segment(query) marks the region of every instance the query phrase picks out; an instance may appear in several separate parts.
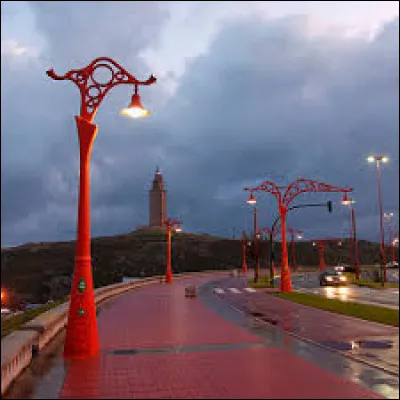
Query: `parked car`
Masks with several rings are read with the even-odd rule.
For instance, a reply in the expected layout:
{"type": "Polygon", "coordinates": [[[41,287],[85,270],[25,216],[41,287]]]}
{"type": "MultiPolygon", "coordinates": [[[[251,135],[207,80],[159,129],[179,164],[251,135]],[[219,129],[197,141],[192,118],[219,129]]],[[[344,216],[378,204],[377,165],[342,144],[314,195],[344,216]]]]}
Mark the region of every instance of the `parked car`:
{"type": "Polygon", "coordinates": [[[399,265],[397,261],[393,261],[395,262],[390,262],[386,264],[386,268],[399,268],[399,265]]]}
{"type": "Polygon", "coordinates": [[[333,270],[340,272],[344,272],[355,273],[356,271],[354,266],[352,266],[345,264],[339,264],[333,268],[335,269],[333,270]]]}
{"type": "Polygon", "coordinates": [[[343,285],[347,284],[347,279],[341,272],[337,271],[325,271],[320,274],[320,286],[326,286],[343,285]]]}

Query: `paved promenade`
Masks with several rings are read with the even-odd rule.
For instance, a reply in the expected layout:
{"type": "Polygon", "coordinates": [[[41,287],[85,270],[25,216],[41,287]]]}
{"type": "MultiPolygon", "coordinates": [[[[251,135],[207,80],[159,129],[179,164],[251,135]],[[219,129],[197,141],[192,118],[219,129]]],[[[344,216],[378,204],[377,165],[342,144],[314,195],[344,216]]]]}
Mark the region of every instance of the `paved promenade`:
{"type": "Polygon", "coordinates": [[[68,361],[65,379],[59,397],[64,398],[319,398],[381,398],[377,394],[341,377],[335,375],[291,353],[284,348],[266,344],[264,340],[247,329],[226,320],[204,304],[199,298],[191,299],[184,298],[184,286],[194,283],[198,286],[214,278],[193,278],[175,282],[171,285],[153,285],[121,296],[104,308],[98,317],[101,349],[101,356],[87,361],[68,361]]]}

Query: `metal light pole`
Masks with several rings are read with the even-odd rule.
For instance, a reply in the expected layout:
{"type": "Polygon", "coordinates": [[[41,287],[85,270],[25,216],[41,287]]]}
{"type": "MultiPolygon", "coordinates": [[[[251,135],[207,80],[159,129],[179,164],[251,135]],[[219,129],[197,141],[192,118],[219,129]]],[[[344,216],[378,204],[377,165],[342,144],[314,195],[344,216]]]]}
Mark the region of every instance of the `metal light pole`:
{"type": "Polygon", "coordinates": [[[380,249],[381,263],[381,267],[383,271],[382,278],[382,285],[386,284],[386,260],[384,240],[383,212],[382,205],[381,179],[381,163],[385,163],[389,161],[389,157],[380,155],[378,156],[371,155],[367,159],[368,162],[376,164],[378,181],[378,197],[379,201],[380,223],[381,244],[380,249]]]}
{"type": "Polygon", "coordinates": [[[294,235],[296,234],[298,239],[301,239],[302,237],[303,232],[302,231],[295,228],[287,228],[287,230],[291,236],[291,241],[292,263],[292,267],[293,271],[296,271],[297,267],[296,263],[295,248],[295,244],[294,235]]]}
{"type": "Polygon", "coordinates": [[[249,200],[248,198],[247,203],[254,206],[253,209],[253,224],[254,234],[253,232],[254,239],[253,237],[254,245],[254,256],[255,260],[254,277],[254,282],[258,284],[259,278],[260,263],[259,260],[259,245],[258,240],[259,242],[258,223],[258,214],[257,205],[256,207],[257,202],[254,196],[253,192],[251,192],[250,195],[249,200]]]}
{"type": "Polygon", "coordinates": [[[337,242],[338,245],[341,246],[341,239],[333,238],[328,238],[324,239],[318,239],[312,242],[313,247],[317,246],[319,257],[319,270],[322,271],[326,269],[325,257],[324,254],[325,248],[325,244],[328,242],[337,242]]]}
{"type": "Polygon", "coordinates": [[[246,254],[247,238],[245,233],[243,230],[241,242],[242,254],[242,271],[243,275],[247,275],[247,267],[246,254]]]}
{"type": "Polygon", "coordinates": [[[271,181],[266,181],[254,188],[245,188],[243,189],[251,192],[258,191],[268,192],[274,195],[277,200],[281,223],[282,242],[281,273],[281,291],[292,291],[291,278],[288,263],[288,259],[286,235],[286,216],[289,206],[293,199],[302,193],[309,192],[350,192],[354,189],[346,189],[316,181],[302,178],[301,177],[287,186],[279,186],[271,181]]]}
{"type": "Polygon", "coordinates": [[[166,227],[167,231],[167,237],[166,260],[166,271],[165,282],[169,284],[173,283],[172,282],[172,275],[171,252],[171,239],[172,231],[179,232],[181,231],[180,224],[181,226],[181,222],[173,218],[169,218],[164,221],[164,226],[166,227]]]}
{"type": "Polygon", "coordinates": [[[394,263],[395,261],[395,254],[394,239],[393,235],[392,224],[391,223],[394,216],[394,213],[390,212],[391,213],[384,213],[384,219],[388,226],[388,233],[389,239],[388,237],[389,244],[391,251],[391,262],[394,263]]]}
{"type": "Polygon", "coordinates": [[[358,245],[356,231],[356,225],[355,210],[354,206],[355,200],[348,197],[346,192],[342,200],[342,205],[348,206],[349,210],[351,225],[351,232],[350,237],[351,251],[350,255],[351,261],[355,269],[355,276],[357,280],[360,278],[359,260],[358,255],[358,245]]]}
{"type": "Polygon", "coordinates": [[[94,60],[85,68],[78,70],[71,70],[62,76],[55,74],[53,69],[47,70],[47,75],[55,80],[70,80],[78,86],[81,96],[81,104],[80,115],[75,117],[78,131],[80,150],[80,171],[77,231],[75,265],[72,282],[68,320],[64,350],[64,357],[73,358],[84,358],[96,355],[99,351],[98,331],[97,326],[91,260],[90,233],[90,157],[93,143],[99,127],[92,122],[102,101],[111,88],[120,84],[128,84],[133,86],[135,91],[129,106],[120,112],[124,115],[135,118],[147,116],[149,112],[142,107],[138,90],[139,85],[150,85],[156,82],[156,78],[152,75],[147,81],[139,81],[111,58],[102,57],[94,60]],[[99,82],[96,73],[100,71],[107,72],[109,76],[107,82],[99,82]]]}

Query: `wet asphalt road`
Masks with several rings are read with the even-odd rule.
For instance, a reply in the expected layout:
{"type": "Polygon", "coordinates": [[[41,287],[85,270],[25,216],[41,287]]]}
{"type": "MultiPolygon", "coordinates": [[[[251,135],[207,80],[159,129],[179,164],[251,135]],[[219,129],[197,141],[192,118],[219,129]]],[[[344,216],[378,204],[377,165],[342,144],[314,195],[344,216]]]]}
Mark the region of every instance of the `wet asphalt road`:
{"type": "MultiPolygon", "coordinates": [[[[399,399],[399,385],[398,366],[397,373],[389,373],[379,368],[354,360],[336,352],[297,338],[291,335],[280,326],[273,325],[253,316],[248,313],[248,303],[252,296],[268,296],[260,292],[256,293],[248,292],[242,289],[248,284],[242,276],[237,278],[229,278],[208,283],[200,287],[199,298],[223,317],[249,330],[253,333],[262,337],[269,345],[284,347],[294,354],[322,368],[359,384],[387,398],[399,399]],[[220,294],[220,289],[224,290],[224,294],[220,294]]],[[[394,350],[393,358],[398,359],[398,350],[394,350]]],[[[398,342],[393,344],[398,348],[398,342]]]]}
{"type": "Polygon", "coordinates": [[[318,294],[330,298],[337,299],[343,301],[348,301],[387,307],[388,308],[399,309],[399,289],[388,288],[384,290],[372,289],[364,287],[360,287],[353,285],[348,285],[337,287],[327,286],[322,288],[319,283],[319,273],[307,273],[309,274],[295,275],[292,276],[292,281],[293,289],[300,292],[318,294]]]}

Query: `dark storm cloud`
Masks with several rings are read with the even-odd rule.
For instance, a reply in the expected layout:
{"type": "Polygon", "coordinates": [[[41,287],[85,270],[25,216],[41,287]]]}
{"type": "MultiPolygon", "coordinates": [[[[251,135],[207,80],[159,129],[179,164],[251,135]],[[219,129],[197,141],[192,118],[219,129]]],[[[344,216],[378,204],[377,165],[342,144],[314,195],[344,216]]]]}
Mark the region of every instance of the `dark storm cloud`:
{"type": "MultiPolygon", "coordinates": [[[[307,19],[298,17],[266,22],[254,19],[226,25],[216,37],[208,52],[189,62],[175,95],[162,108],[156,100],[162,93],[162,83],[142,91],[142,99],[152,105],[153,116],[145,120],[133,121],[122,119],[114,112],[129,99],[125,90],[117,90],[105,102],[96,119],[100,129],[93,151],[92,186],[92,230],[94,235],[105,235],[129,231],[147,222],[147,193],[156,164],[160,164],[167,183],[169,214],[183,219],[186,230],[230,235],[234,227],[238,235],[244,227],[251,229],[251,211],[244,203],[246,196],[242,189],[268,179],[283,185],[300,176],[355,189],[359,237],[378,239],[376,171],[364,161],[369,152],[390,154],[391,162],[383,168],[383,187],[385,210],[398,211],[398,20],[388,24],[379,36],[370,42],[359,39],[308,36],[304,34],[307,19]]],[[[2,122],[2,132],[10,132],[1,138],[10,150],[1,166],[9,189],[2,192],[2,212],[8,215],[6,222],[2,221],[2,241],[8,244],[28,241],[72,238],[75,224],[78,161],[76,131],[72,112],[79,109],[77,89],[70,83],[51,82],[37,66],[27,87],[6,84],[2,94],[10,113],[2,122]],[[24,119],[20,119],[17,100],[24,91],[38,98],[24,119]],[[22,142],[27,141],[33,159],[29,172],[24,172],[24,183],[14,183],[21,173],[12,168],[30,154],[22,142]],[[29,235],[20,233],[25,217],[30,211],[38,220],[28,219],[31,229],[29,235]],[[29,197],[33,187],[37,188],[30,204],[11,201],[16,196],[29,197]]],[[[58,73],[86,64],[81,61],[104,54],[115,58],[146,77],[154,71],[136,56],[141,48],[156,45],[156,39],[146,42],[149,30],[156,36],[166,12],[152,3],[106,8],[110,3],[99,3],[96,18],[89,18],[89,7],[84,1],[75,7],[67,7],[68,3],[35,2],[37,25],[48,41],[49,59],[58,73]],[[101,18],[108,13],[133,22],[130,26],[122,23],[105,26],[101,18]],[[142,33],[128,41],[132,27],[142,33]],[[86,42],[79,40],[85,30],[90,33],[86,42]]],[[[328,215],[324,209],[302,210],[290,215],[288,224],[303,229],[308,237],[348,235],[348,211],[340,206],[340,195],[299,195],[298,202],[335,200],[335,215],[328,215]]],[[[269,225],[277,210],[275,200],[269,195],[260,197],[260,225],[269,225]]],[[[10,67],[2,60],[2,72],[10,67]]]]}

